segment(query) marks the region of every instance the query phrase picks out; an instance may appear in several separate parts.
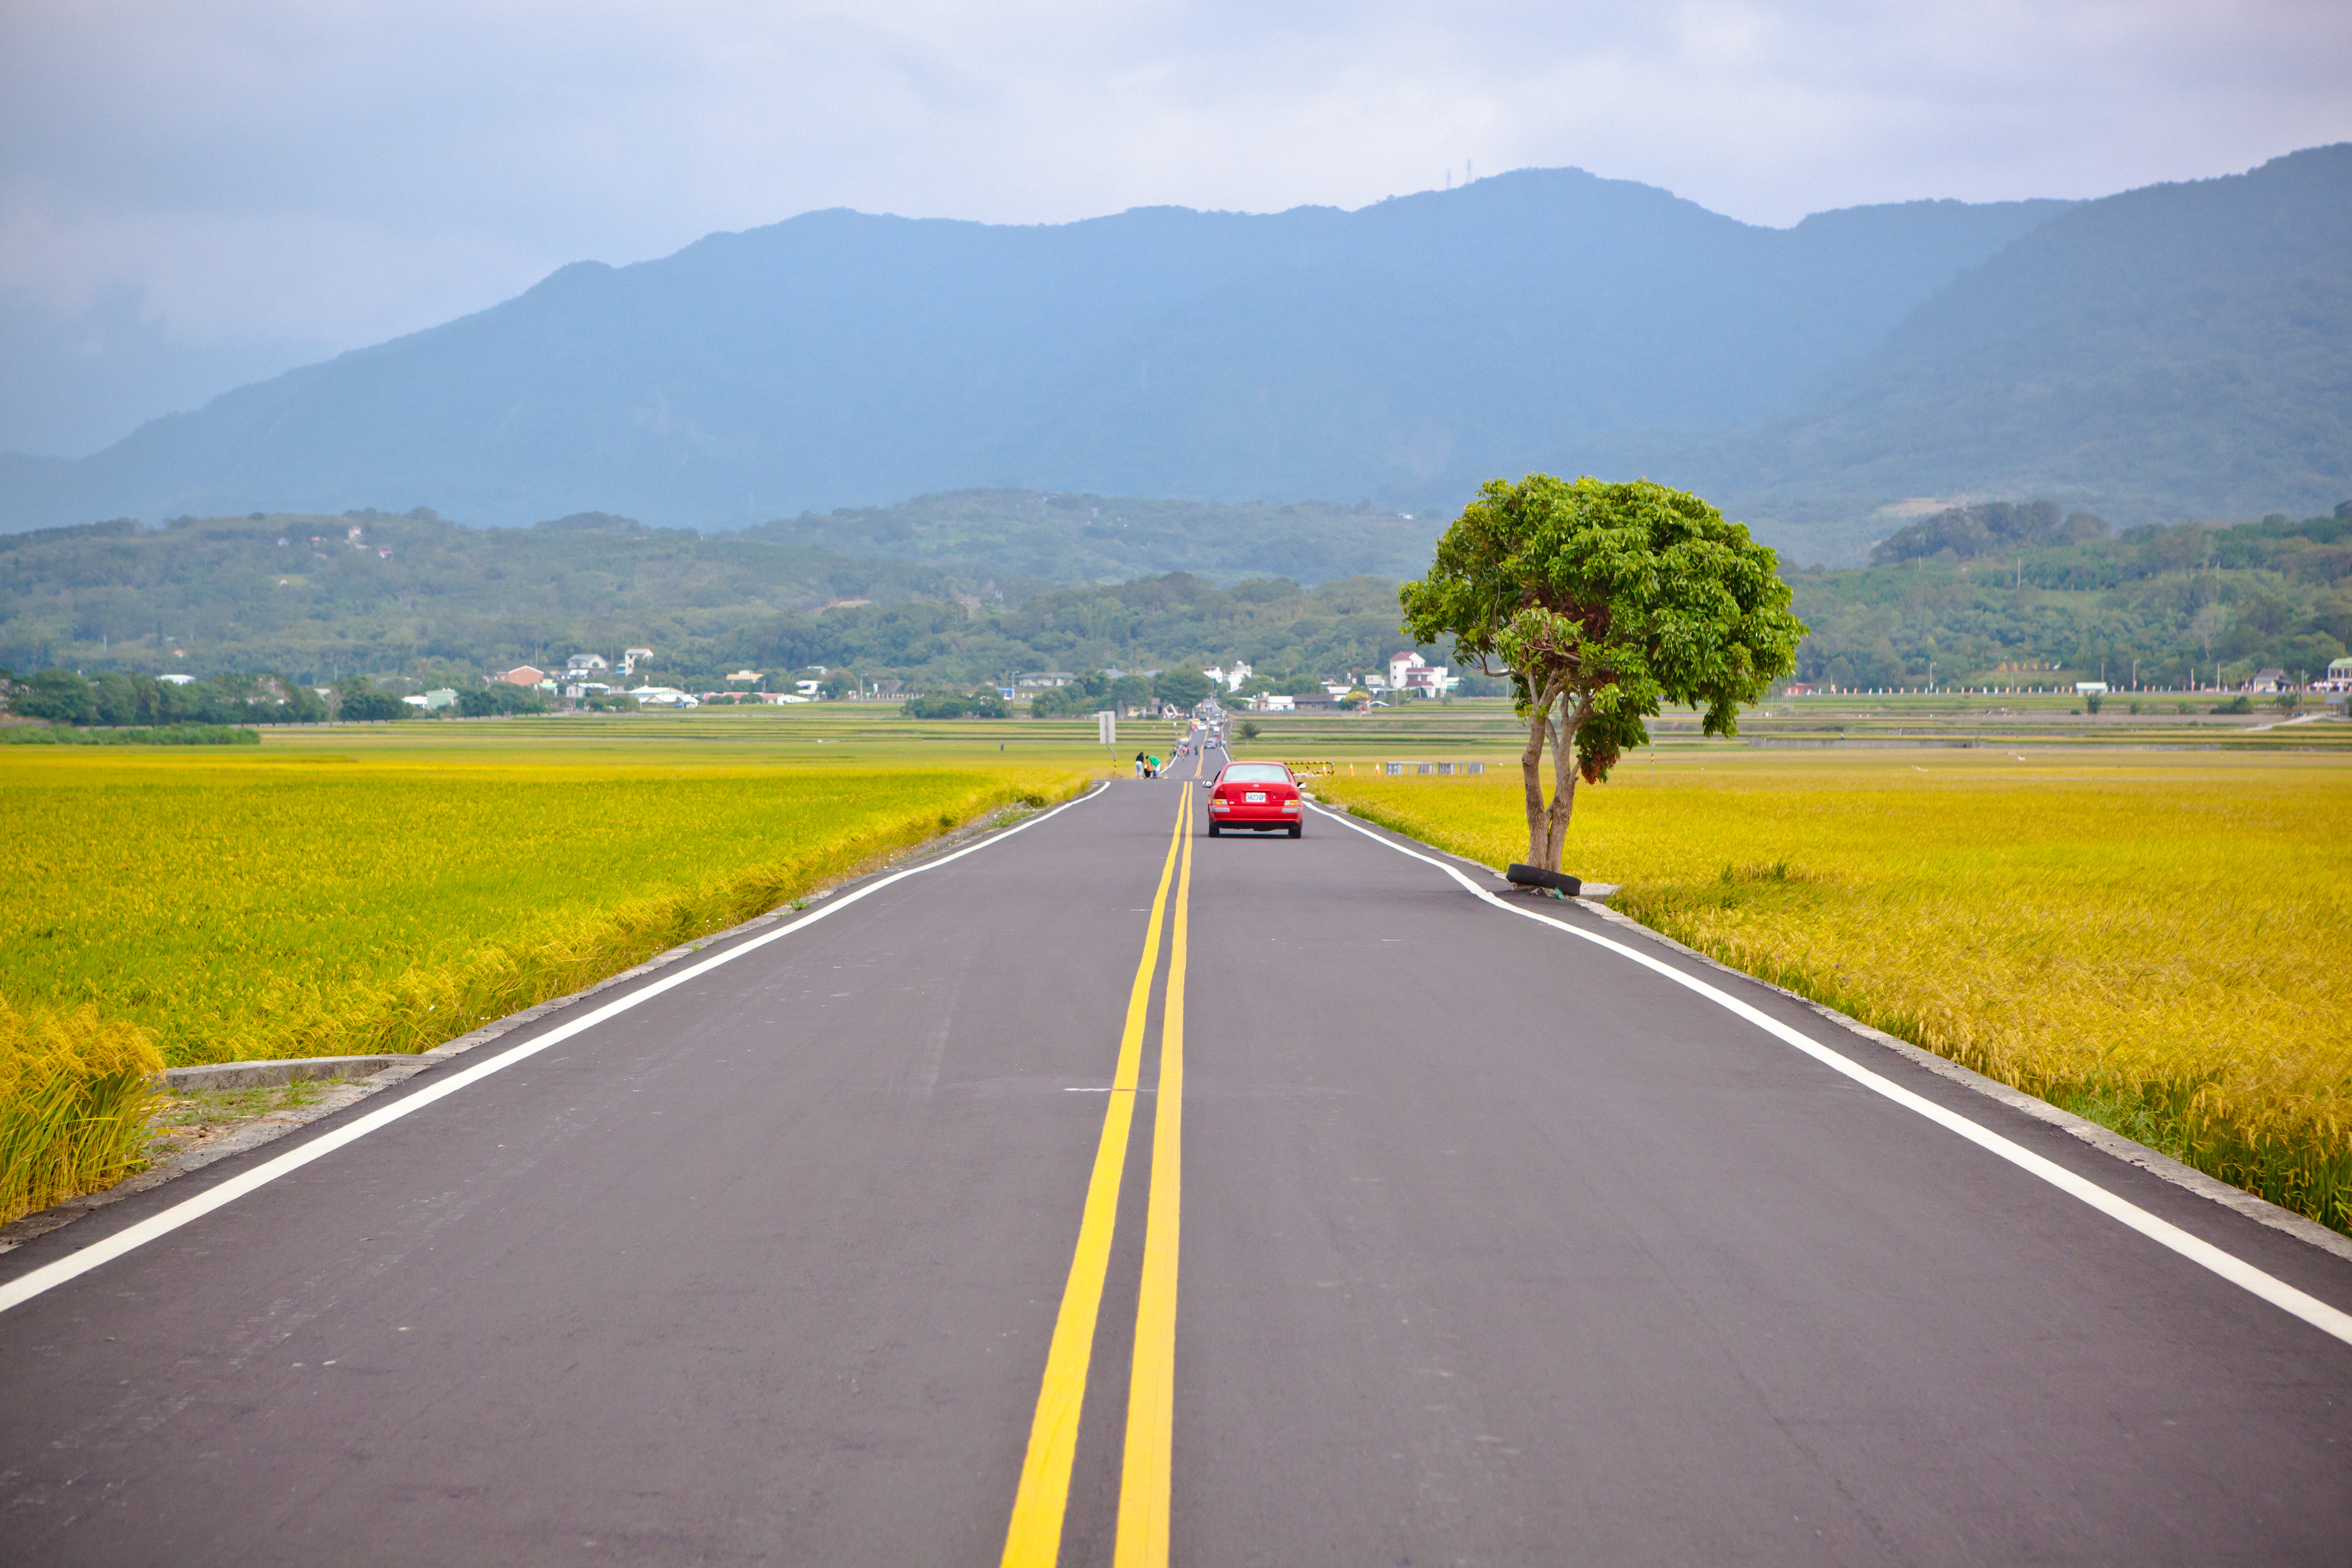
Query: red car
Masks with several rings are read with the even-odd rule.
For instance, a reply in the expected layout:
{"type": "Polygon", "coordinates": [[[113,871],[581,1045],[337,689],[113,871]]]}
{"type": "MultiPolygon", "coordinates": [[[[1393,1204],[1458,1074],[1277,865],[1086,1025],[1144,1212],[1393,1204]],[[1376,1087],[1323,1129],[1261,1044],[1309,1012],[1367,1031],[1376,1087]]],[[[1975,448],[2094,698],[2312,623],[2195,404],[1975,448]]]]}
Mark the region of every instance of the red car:
{"type": "Polygon", "coordinates": [[[1226,829],[1258,832],[1286,830],[1292,838],[1302,837],[1304,805],[1295,779],[1286,764],[1279,763],[1229,762],[1219,773],[1210,790],[1208,835],[1214,837],[1226,829]]]}

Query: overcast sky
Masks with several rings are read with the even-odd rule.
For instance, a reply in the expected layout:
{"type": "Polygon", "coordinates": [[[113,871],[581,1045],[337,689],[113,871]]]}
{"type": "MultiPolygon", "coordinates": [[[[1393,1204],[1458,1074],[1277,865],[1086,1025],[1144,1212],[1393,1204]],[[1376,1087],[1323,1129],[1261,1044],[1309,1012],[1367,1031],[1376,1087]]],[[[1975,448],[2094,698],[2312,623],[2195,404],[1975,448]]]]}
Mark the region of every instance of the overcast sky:
{"type": "Polygon", "coordinates": [[[1654,184],[1747,221],[1781,226],[1825,207],[1922,197],[2081,196],[2241,170],[2293,149],[2352,138],[2352,3],[2341,0],[1698,0],[1694,3],[1292,4],[723,0],[0,0],[0,447],[81,451],[241,379],[481,309],[580,257],[621,263],[666,254],[709,231],[758,226],[824,206],[1009,222],[1055,222],[1157,203],[1264,212],[1311,202],[1351,207],[1479,172],[1566,164],[1654,184]]]}

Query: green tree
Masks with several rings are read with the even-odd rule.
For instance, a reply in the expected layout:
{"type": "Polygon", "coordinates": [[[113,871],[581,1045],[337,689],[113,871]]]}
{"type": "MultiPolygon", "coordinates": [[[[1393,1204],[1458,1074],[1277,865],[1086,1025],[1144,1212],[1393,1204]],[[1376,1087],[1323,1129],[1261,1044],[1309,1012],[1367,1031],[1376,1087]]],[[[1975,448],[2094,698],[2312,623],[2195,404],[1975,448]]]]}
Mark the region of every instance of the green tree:
{"type": "Polygon", "coordinates": [[[493,682],[482,687],[470,687],[458,689],[457,711],[460,716],[469,718],[549,711],[553,706],[545,696],[532,688],[520,687],[503,682],[493,682]]]}
{"type": "Polygon", "coordinates": [[[117,671],[101,674],[95,682],[98,716],[95,722],[110,726],[125,726],[152,721],[155,709],[155,689],[161,684],[145,677],[117,671]]]}
{"type": "Polygon", "coordinates": [[[410,710],[397,696],[383,690],[363,676],[355,676],[339,684],[338,719],[348,721],[375,721],[399,720],[407,717],[410,710]]]}
{"type": "Polygon", "coordinates": [[[901,713],[908,718],[935,720],[965,718],[1003,719],[1010,718],[1010,708],[994,689],[985,689],[966,697],[948,692],[915,697],[902,704],[901,713]]]}
{"type": "Polygon", "coordinates": [[[1161,672],[1154,682],[1154,693],[1161,700],[1190,709],[1207,700],[1212,690],[1211,681],[1201,670],[1188,668],[1181,668],[1161,672]]]}
{"type": "Polygon", "coordinates": [[[1706,734],[1735,734],[1738,711],[1790,672],[1805,627],[1790,610],[1790,589],[1777,574],[1777,556],[1703,500],[1646,480],[1615,484],[1534,474],[1517,484],[1490,480],[1440,540],[1430,573],[1399,589],[1405,633],[1424,646],[1451,637],[1458,658],[1489,675],[1507,675],[1530,738],[1522,757],[1530,863],[1549,871],[1559,868],[1577,781],[1600,782],[1624,752],[1648,741],[1645,721],[1668,701],[1703,708],[1706,734]],[[1553,758],[1552,796],[1546,801],[1542,765],[1548,746],[1553,758]]]}
{"type": "Polygon", "coordinates": [[[11,697],[11,710],[22,716],[64,721],[79,726],[99,722],[99,705],[91,684],[75,671],[49,668],[37,672],[11,697]]]}
{"type": "Polygon", "coordinates": [[[1089,714],[1111,706],[1112,681],[1101,671],[1079,672],[1068,685],[1056,689],[1045,689],[1035,693],[1031,700],[1030,716],[1039,718],[1075,714],[1089,714]]]}

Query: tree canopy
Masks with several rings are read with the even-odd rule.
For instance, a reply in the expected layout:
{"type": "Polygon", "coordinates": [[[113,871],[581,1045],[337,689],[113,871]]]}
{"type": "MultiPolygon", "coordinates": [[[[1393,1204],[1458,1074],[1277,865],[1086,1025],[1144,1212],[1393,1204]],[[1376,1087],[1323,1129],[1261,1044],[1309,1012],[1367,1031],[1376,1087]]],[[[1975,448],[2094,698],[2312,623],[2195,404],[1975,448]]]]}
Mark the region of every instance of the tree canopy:
{"type": "Polygon", "coordinates": [[[1440,540],[1430,573],[1399,589],[1406,633],[1423,643],[1450,636],[1461,658],[1511,679],[1517,709],[1531,728],[1524,757],[1532,863],[1548,871],[1558,868],[1577,778],[1598,783],[1626,750],[1648,740],[1645,721],[1668,701],[1700,708],[1706,734],[1735,733],[1738,710],[1790,670],[1804,626],[1790,610],[1790,588],[1778,576],[1776,555],[1701,499],[1647,480],[1616,483],[1532,474],[1517,483],[1490,480],[1440,540]],[[1554,752],[1554,798],[1545,802],[1540,768],[1547,745],[1554,752]]]}
{"type": "Polygon", "coordinates": [[[1162,672],[1154,681],[1154,693],[1160,700],[1189,708],[1195,707],[1209,698],[1213,689],[1212,684],[1204,674],[1198,669],[1179,668],[1162,672]]]}

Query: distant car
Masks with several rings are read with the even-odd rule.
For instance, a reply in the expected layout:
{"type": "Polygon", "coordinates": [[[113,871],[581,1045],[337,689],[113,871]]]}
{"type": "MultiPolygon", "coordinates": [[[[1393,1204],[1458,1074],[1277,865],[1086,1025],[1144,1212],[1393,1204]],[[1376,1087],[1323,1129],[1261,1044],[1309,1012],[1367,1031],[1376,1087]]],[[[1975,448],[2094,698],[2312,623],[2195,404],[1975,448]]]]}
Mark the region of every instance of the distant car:
{"type": "Polygon", "coordinates": [[[1302,837],[1304,804],[1289,767],[1281,763],[1230,762],[1223,767],[1210,789],[1208,834],[1214,837],[1226,829],[1257,832],[1286,830],[1293,839],[1302,837]]]}

